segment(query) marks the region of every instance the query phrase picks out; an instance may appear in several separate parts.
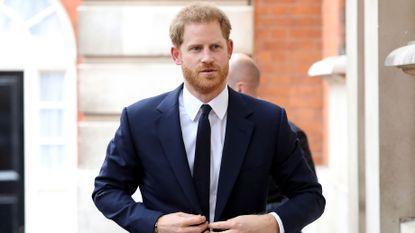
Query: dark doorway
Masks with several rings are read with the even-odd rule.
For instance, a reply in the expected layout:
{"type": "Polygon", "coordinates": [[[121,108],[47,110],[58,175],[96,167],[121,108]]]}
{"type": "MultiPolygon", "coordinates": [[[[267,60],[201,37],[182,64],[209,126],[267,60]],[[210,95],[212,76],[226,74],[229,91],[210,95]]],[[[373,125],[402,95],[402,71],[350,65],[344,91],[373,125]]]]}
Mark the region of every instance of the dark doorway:
{"type": "Polygon", "coordinates": [[[0,223],[0,233],[20,233],[24,232],[24,166],[23,115],[23,72],[0,72],[0,223]]]}

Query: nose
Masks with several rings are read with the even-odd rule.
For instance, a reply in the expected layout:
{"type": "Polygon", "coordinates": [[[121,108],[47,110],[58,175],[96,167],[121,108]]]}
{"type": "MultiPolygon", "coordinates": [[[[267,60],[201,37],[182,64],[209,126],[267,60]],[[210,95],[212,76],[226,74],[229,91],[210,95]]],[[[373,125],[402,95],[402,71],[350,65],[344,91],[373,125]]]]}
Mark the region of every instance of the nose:
{"type": "Polygon", "coordinates": [[[201,60],[202,63],[206,63],[208,64],[213,62],[214,60],[213,56],[212,51],[209,50],[211,49],[204,49],[201,60]]]}

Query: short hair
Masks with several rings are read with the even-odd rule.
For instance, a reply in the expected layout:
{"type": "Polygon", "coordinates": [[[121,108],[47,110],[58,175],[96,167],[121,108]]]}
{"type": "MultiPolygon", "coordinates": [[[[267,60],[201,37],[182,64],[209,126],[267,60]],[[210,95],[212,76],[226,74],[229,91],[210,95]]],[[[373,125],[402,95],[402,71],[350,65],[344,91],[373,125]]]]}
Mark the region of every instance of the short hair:
{"type": "Polygon", "coordinates": [[[228,41],[231,29],[230,20],[222,10],[213,5],[204,3],[196,3],[183,8],[176,16],[171,23],[169,32],[171,40],[174,46],[180,47],[183,42],[183,37],[185,25],[192,23],[207,23],[217,21],[220,25],[223,37],[228,41]]]}

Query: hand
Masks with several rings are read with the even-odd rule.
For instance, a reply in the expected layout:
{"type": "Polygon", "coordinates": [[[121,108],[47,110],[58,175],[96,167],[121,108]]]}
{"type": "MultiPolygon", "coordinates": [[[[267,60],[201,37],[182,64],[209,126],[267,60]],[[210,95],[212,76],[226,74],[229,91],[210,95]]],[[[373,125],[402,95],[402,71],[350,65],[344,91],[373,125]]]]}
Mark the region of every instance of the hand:
{"type": "Polygon", "coordinates": [[[228,233],[259,233],[257,232],[264,233],[279,233],[279,227],[277,222],[275,218],[270,214],[266,214],[262,215],[244,215],[233,218],[226,221],[215,222],[208,225],[209,228],[214,231],[218,231],[228,233]]]}
{"type": "Polygon", "coordinates": [[[176,232],[185,233],[199,233],[203,232],[207,230],[208,224],[205,217],[200,215],[189,214],[181,212],[176,212],[178,213],[173,213],[164,215],[160,217],[157,221],[157,228],[159,233],[178,233],[176,232]]]}

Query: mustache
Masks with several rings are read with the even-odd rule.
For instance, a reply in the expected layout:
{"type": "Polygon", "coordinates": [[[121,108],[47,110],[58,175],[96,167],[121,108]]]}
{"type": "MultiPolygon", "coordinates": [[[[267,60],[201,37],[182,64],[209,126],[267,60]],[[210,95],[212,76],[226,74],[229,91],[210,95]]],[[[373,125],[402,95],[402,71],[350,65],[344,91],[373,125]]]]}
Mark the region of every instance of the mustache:
{"type": "Polygon", "coordinates": [[[202,65],[198,67],[197,67],[196,71],[198,72],[206,70],[220,70],[220,67],[218,65],[212,64],[205,64],[207,65],[202,65]]]}

